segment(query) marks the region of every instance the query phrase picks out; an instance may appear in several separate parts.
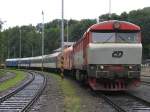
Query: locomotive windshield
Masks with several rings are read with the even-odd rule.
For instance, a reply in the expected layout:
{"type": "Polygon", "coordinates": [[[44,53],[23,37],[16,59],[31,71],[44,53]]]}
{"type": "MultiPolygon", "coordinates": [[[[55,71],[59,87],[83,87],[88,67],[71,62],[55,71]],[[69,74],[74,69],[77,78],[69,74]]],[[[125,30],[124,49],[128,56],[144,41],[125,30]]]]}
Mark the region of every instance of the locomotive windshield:
{"type": "Polygon", "coordinates": [[[139,33],[132,33],[134,32],[130,33],[101,33],[93,32],[92,35],[92,41],[95,43],[115,43],[113,42],[120,43],[138,43],[139,33]]]}

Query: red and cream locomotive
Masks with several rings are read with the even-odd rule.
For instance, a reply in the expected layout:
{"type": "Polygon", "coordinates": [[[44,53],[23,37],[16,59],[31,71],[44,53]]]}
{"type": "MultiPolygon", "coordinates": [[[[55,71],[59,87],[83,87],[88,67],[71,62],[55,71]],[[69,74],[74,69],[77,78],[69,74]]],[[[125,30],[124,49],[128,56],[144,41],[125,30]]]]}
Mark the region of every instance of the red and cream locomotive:
{"type": "Polygon", "coordinates": [[[85,81],[95,90],[118,91],[127,90],[134,87],[138,86],[140,81],[140,76],[141,68],[140,67],[142,56],[141,31],[139,26],[136,25],[128,22],[123,21],[109,20],[111,21],[107,21],[96,24],[90,27],[84,34],[82,38],[73,45],[73,48],[69,48],[66,49],[64,53],[64,58],[69,61],[64,61],[65,69],[74,71],[73,74],[76,78],[77,80],[81,81],[85,81]],[[67,49],[68,49],[68,52],[66,52],[67,49]],[[68,65],[68,68],[65,66],[68,65]],[[72,64],[69,63],[72,62],[72,64]]]}

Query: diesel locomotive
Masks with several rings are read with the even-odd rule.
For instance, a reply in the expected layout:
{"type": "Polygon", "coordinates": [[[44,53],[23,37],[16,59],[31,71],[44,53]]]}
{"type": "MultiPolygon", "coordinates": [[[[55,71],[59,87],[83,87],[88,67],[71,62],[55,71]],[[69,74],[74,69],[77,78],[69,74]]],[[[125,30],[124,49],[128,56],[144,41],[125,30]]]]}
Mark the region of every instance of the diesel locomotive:
{"type": "Polygon", "coordinates": [[[142,56],[142,55],[141,32],[140,27],[134,24],[128,22],[111,20],[112,21],[107,21],[96,24],[92,26],[86,31],[81,39],[73,45],[73,69],[75,69],[76,78],[79,80],[87,80],[89,85],[95,90],[106,90],[117,91],[126,90],[135,87],[139,84],[140,80],[140,73],[141,69],[140,67],[142,56]]]}

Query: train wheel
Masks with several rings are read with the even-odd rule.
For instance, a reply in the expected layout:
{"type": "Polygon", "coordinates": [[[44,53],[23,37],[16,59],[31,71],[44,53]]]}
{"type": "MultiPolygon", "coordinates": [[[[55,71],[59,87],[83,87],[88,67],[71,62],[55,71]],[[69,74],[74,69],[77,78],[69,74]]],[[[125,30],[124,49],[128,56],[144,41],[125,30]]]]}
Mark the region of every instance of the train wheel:
{"type": "Polygon", "coordinates": [[[81,82],[85,80],[85,76],[83,72],[79,70],[76,70],[76,80],[81,82]]]}

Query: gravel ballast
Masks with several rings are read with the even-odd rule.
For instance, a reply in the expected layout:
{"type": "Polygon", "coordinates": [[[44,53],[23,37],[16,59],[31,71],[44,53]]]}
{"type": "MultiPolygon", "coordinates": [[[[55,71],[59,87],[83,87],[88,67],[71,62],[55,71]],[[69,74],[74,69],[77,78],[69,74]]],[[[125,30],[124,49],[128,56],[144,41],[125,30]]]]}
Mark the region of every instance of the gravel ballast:
{"type": "Polygon", "coordinates": [[[45,89],[42,94],[38,100],[33,106],[30,111],[31,112],[64,112],[63,95],[61,90],[59,86],[58,85],[57,81],[50,75],[47,74],[49,73],[43,73],[46,74],[47,80],[47,84],[45,89]]]}
{"type": "Polygon", "coordinates": [[[64,102],[65,96],[62,89],[56,80],[52,75],[46,75],[47,79],[47,85],[43,93],[39,99],[34,105],[30,111],[31,112],[116,112],[115,109],[114,109],[101,98],[93,95],[92,94],[90,90],[82,86],[75,81],[71,79],[67,79],[65,78],[71,85],[75,91],[76,92],[75,94],[79,97],[81,102],[80,105],[80,111],[73,111],[75,110],[68,111],[66,110],[66,106],[64,102]]]}
{"type": "MultiPolygon", "coordinates": [[[[150,102],[150,84],[144,84],[141,82],[141,85],[133,90],[130,91],[131,94],[135,95],[135,96],[140,98],[148,102],[150,102]]],[[[141,76],[141,81],[142,81],[150,82],[150,67],[146,67],[142,69],[141,76]]]]}
{"type": "Polygon", "coordinates": [[[77,93],[81,99],[81,111],[79,112],[115,112],[117,111],[113,108],[107,103],[105,102],[107,101],[103,101],[105,100],[101,98],[100,95],[93,94],[93,90],[92,92],[89,87],[86,87],[81,84],[80,84],[73,80],[69,79],[67,80],[69,80],[71,84],[73,84],[75,88],[77,93]]]}

